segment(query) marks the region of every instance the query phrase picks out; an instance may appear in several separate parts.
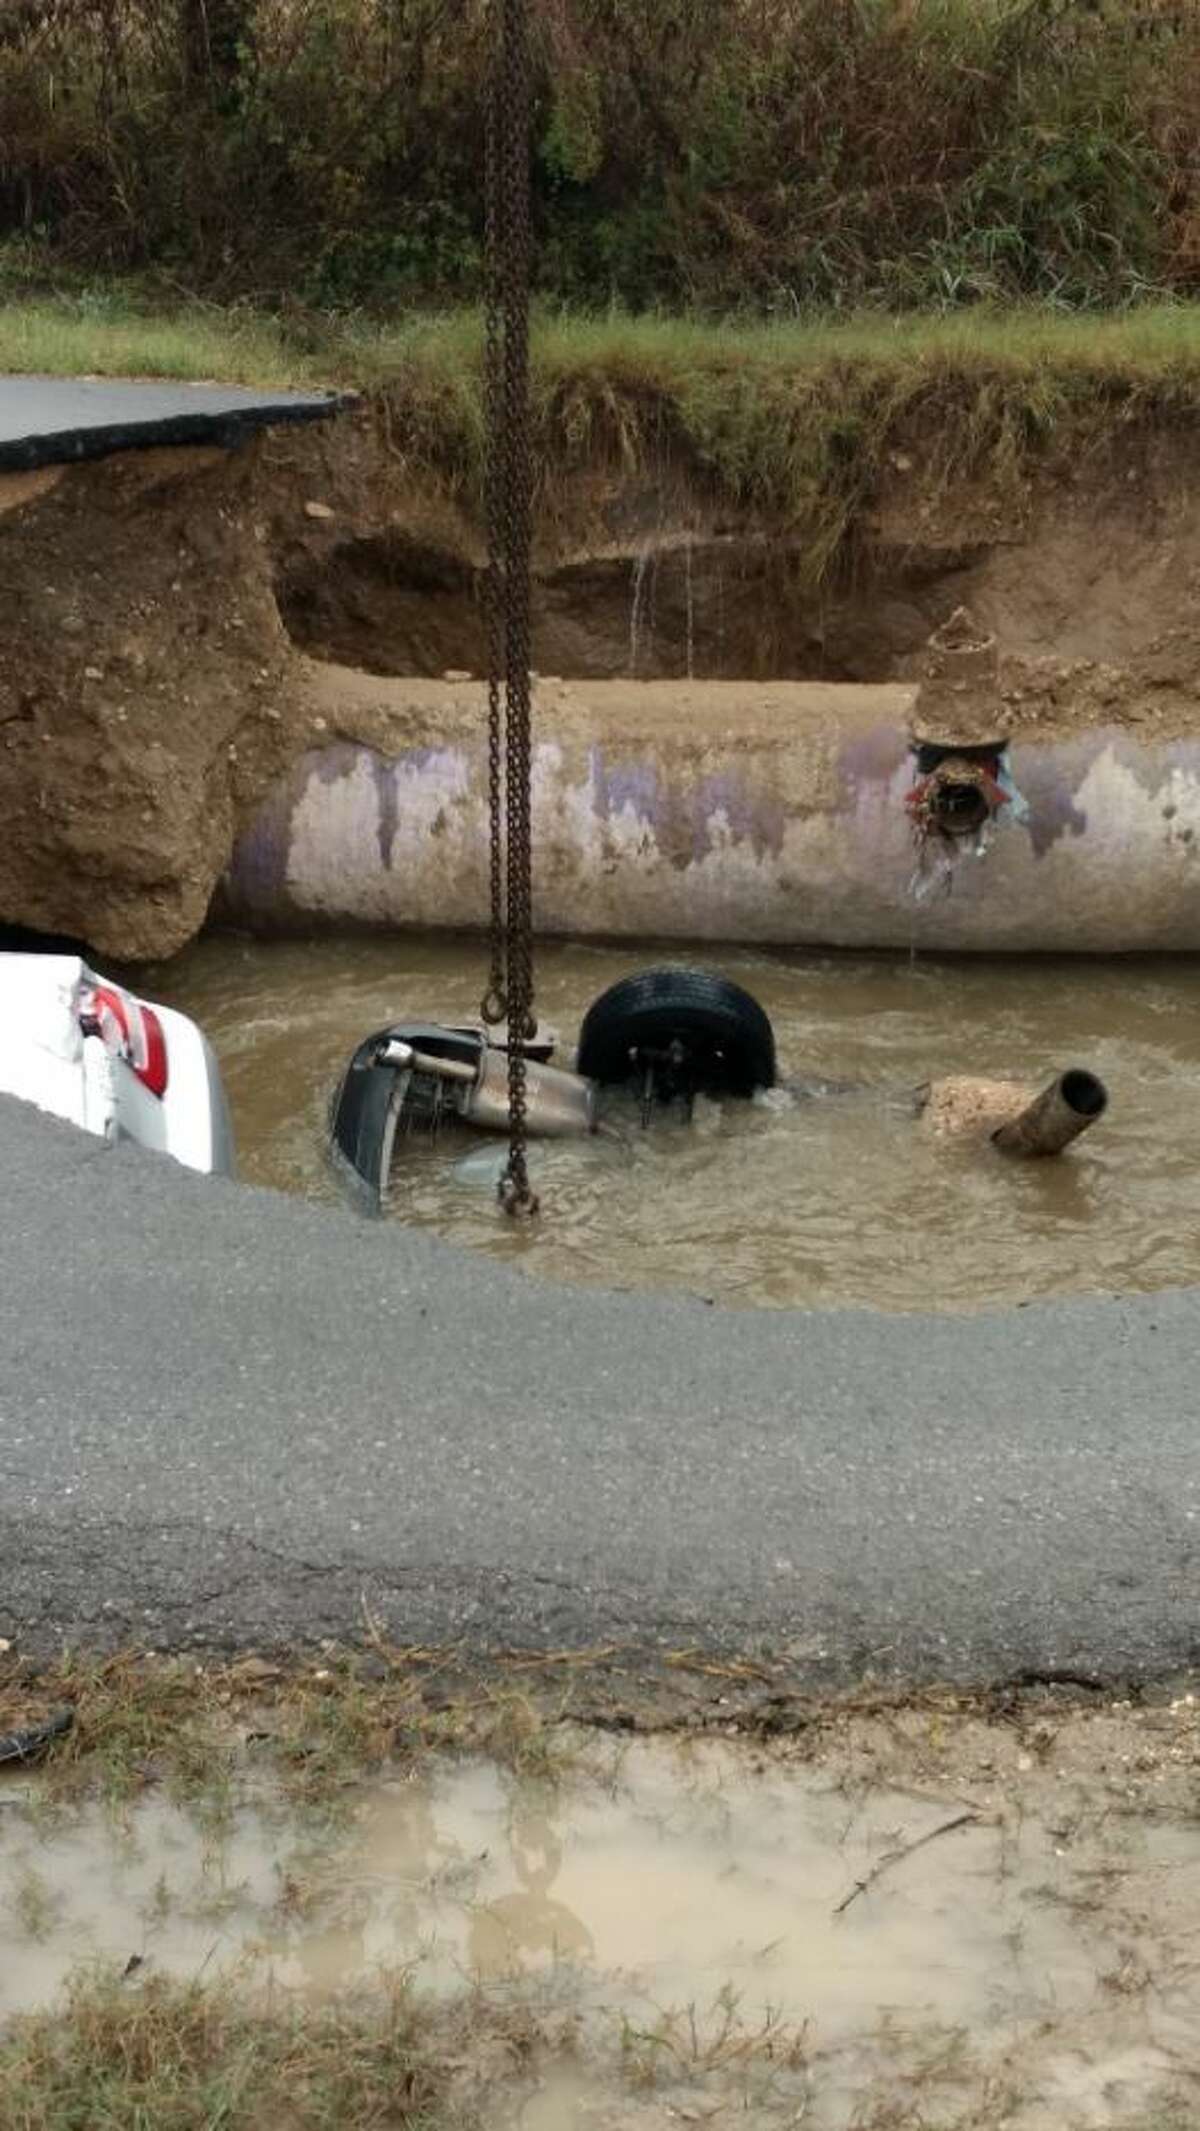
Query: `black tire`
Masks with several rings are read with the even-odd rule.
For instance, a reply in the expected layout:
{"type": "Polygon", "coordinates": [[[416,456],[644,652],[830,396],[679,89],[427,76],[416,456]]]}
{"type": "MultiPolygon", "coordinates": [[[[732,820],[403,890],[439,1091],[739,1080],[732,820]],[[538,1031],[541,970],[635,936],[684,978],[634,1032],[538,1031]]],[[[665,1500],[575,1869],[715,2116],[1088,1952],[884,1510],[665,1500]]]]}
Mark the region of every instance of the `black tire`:
{"type": "Polygon", "coordinates": [[[580,1030],[578,1072],[602,1085],[624,1084],[640,1078],[648,1063],[679,1045],[683,1061],[675,1080],[695,1093],[745,1097],[776,1082],[775,1040],[767,1013],[749,993],[717,973],[672,964],[639,972],[613,984],[590,1007],[580,1030]]]}

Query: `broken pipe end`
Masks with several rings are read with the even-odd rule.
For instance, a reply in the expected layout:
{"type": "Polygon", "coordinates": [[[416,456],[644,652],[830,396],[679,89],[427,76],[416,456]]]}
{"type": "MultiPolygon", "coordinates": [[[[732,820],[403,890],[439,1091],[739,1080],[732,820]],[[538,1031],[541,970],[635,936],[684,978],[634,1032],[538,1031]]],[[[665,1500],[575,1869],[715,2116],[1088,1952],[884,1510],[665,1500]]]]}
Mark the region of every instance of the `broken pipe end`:
{"type": "Polygon", "coordinates": [[[1060,1075],[1015,1118],[992,1134],[992,1143],[1004,1152],[1027,1157],[1056,1156],[1103,1115],[1108,1103],[1107,1089],[1099,1078],[1085,1069],[1073,1068],[1060,1075]]]}

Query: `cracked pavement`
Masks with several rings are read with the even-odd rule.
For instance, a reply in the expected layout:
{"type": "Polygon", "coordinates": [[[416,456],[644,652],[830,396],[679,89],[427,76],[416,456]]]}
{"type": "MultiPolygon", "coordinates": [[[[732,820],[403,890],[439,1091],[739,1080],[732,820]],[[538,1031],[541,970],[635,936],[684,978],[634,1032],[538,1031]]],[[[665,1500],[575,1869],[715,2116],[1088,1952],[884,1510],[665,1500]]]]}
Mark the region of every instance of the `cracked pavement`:
{"type": "Polygon", "coordinates": [[[130,1146],[112,1151],[10,1099],[0,1099],[4,1213],[0,1233],[0,1634],[34,1655],[76,1646],[269,1647],[360,1635],[367,1615],[399,1643],[559,1649],[617,1642],[649,1653],[686,1645],[778,1658],[798,1685],[1073,1677],[1124,1684],[1186,1671],[1196,1658],[1200,1482],[1191,1394],[1200,1326],[1195,1293],[1033,1307],[1001,1315],[898,1318],[864,1312],[725,1313],[692,1301],[554,1288],[392,1225],[192,1176],[130,1146]]]}

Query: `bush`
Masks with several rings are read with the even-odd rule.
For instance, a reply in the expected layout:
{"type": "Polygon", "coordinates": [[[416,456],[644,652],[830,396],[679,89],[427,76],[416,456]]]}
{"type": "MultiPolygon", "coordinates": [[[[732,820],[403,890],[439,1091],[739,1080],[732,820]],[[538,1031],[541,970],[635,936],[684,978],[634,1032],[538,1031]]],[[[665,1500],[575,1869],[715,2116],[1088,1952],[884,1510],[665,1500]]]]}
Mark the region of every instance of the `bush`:
{"type": "MultiPolygon", "coordinates": [[[[665,301],[794,313],[821,307],[949,305],[1032,298],[1075,309],[1127,303],[1147,291],[1190,293],[1200,278],[1200,7],[1180,0],[783,0],[532,0],[536,74],[535,198],[546,295],[636,306],[665,301]]],[[[74,264],[167,272],[200,290],[337,306],[467,297],[479,284],[482,101],[489,31],[486,0],[106,0],[10,0],[0,19],[0,237],[42,232],[74,264]]]]}

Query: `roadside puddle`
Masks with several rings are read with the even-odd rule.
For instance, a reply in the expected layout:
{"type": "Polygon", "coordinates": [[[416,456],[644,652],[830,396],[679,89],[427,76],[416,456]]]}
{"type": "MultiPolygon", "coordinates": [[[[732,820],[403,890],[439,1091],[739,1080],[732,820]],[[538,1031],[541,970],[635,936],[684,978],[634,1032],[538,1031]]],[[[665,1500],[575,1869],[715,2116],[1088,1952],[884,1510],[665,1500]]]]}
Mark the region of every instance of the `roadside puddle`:
{"type": "MultiPolygon", "coordinates": [[[[821,2069],[819,2104],[805,2122],[850,2123],[867,2079],[926,2077],[935,2058],[951,2087],[966,2062],[991,2079],[1018,2062],[1050,2112],[1012,2115],[1018,2123],[1115,2123],[1113,2095],[1145,2094],[1199,2048],[1200,1829],[1171,1816],[1122,1817],[1105,1798],[1044,1781],[1025,1811],[980,1789],[946,1796],[864,1784],[743,1745],[638,1743],[556,1784],[524,1780],[486,1761],[433,1762],[354,1792],[335,1815],[318,1819],[265,1794],[198,1817],[151,1789],[120,1818],[99,1804],[53,1810],[28,1778],[0,1791],[0,1888],[8,1946],[0,1970],[0,2018],[50,2004],[80,1966],[99,1961],[133,1977],[241,1974],[314,2004],[364,1987],[383,1972],[408,1971],[417,1990],[444,1999],[474,1986],[538,2004],[571,2002],[591,2029],[618,2038],[626,2072],[749,2062],[756,2048],[821,2069]]],[[[555,2076],[518,2119],[541,2131],[598,2119],[555,2076]]]]}

